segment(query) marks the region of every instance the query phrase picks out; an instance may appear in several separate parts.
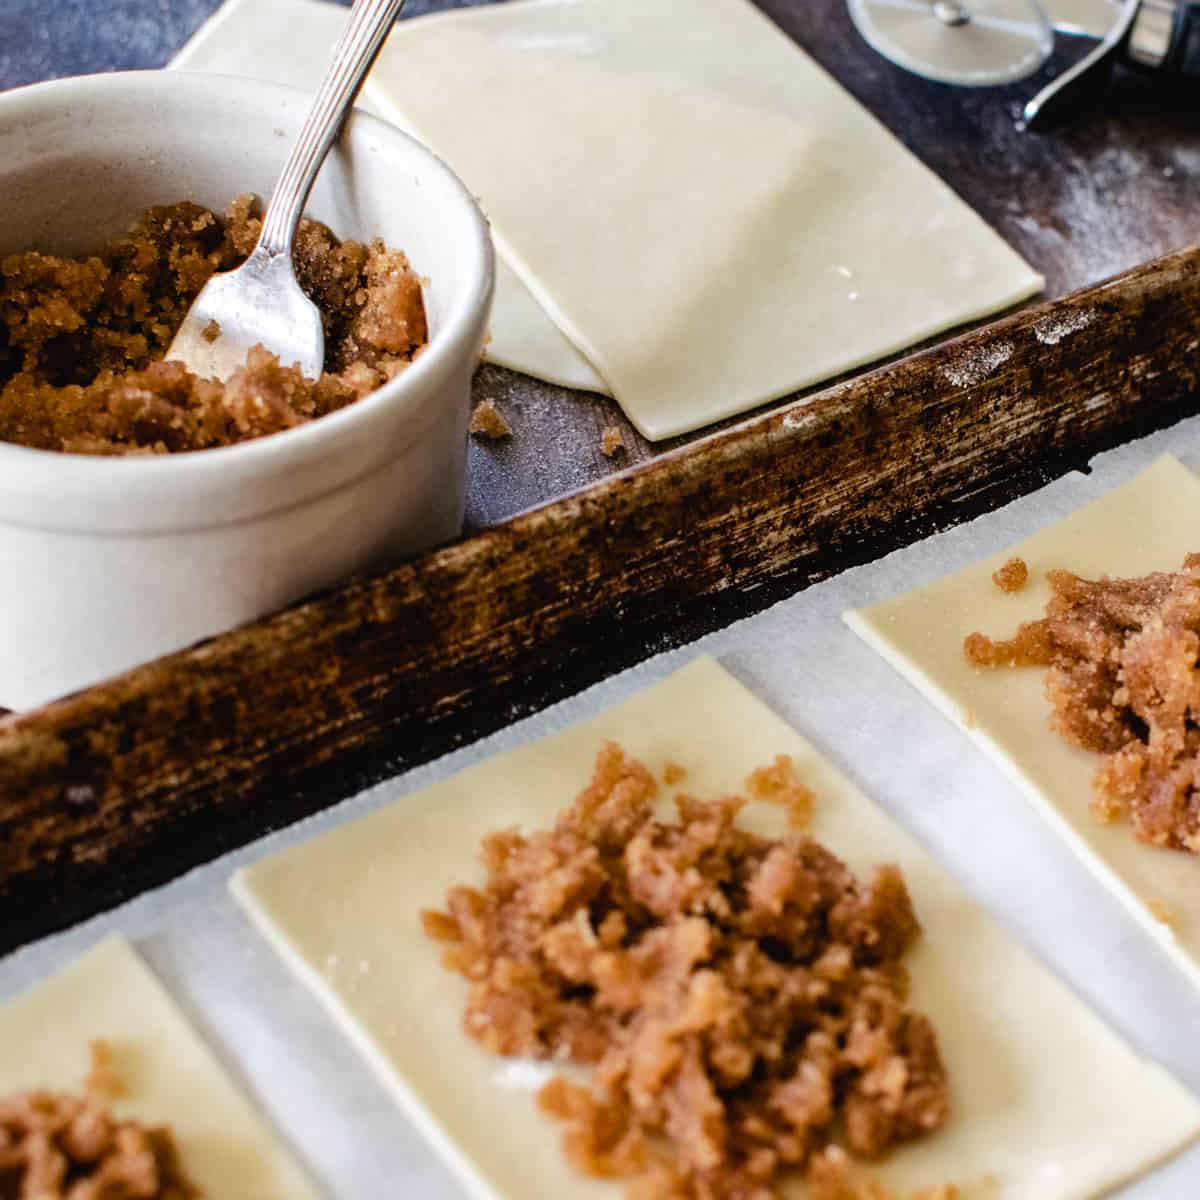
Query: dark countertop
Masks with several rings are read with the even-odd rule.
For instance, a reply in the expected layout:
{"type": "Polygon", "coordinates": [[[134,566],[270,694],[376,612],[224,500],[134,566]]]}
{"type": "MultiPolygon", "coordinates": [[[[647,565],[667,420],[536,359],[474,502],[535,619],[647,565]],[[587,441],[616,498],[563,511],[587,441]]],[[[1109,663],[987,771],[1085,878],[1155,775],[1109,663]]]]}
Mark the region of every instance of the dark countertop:
{"type": "MultiPolygon", "coordinates": [[[[1040,136],[1018,133],[1013,116],[1038,84],[1067,60],[1059,56],[1040,75],[1009,88],[960,90],[920,80],[893,67],[863,44],[850,23],[843,0],[758,0],[759,5],[889,126],[1047,276],[1049,298],[1065,294],[1200,238],[1200,109],[1165,97],[1131,74],[1122,75],[1104,103],[1063,132],[1040,136]]],[[[475,528],[493,523],[679,444],[650,445],[638,436],[610,400],[548,385],[490,366],[478,375],[476,393],[497,399],[517,434],[509,442],[472,445],[468,522],[475,528]],[[629,454],[612,462],[599,452],[600,432],[613,423],[623,430],[629,454]]],[[[220,0],[0,0],[0,89],[68,74],[162,66],[214,9],[220,0]]],[[[408,0],[405,17],[459,5],[463,0],[408,0]]]]}
{"type": "MultiPolygon", "coordinates": [[[[55,77],[128,69],[163,67],[205,19],[220,6],[221,0],[0,0],[0,90],[55,77]]],[[[408,0],[403,13],[407,16],[463,5],[464,0],[408,0]]]]}

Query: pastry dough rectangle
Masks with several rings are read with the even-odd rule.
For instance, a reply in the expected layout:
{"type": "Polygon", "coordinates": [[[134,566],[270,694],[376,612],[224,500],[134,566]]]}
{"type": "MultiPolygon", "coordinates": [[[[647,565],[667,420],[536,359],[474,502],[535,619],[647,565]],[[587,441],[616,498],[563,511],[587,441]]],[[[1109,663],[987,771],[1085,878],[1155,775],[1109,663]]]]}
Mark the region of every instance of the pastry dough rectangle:
{"type": "Polygon", "coordinates": [[[1043,671],[1036,669],[981,670],[967,663],[962,651],[963,637],[976,630],[997,638],[1011,635],[1020,622],[1041,616],[1050,593],[1044,577],[1047,569],[1062,568],[1087,577],[1131,577],[1159,570],[1179,570],[1187,553],[1200,549],[1200,479],[1174,458],[1166,457],[1130,482],[1021,543],[922,588],[846,614],[846,622],[940,710],[962,727],[1020,786],[1038,810],[1095,873],[1121,897],[1136,918],[1200,986],[1200,919],[1194,898],[1200,894],[1200,860],[1183,853],[1158,849],[1138,841],[1127,824],[1102,825],[1089,811],[1093,777],[1101,757],[1071,746],[1049,728],[1050,705],[1043,695],[1043,671]],[[1005,594],[991,581],[991,573],[1016,554],[1028,564],[1031,581],[1017,593],[1005,594]],[[1152,900],[1164,903],[1177,919],[1171,927],[1155,917],[1146,903],[1152,900]]]}
{"type": "Polygon", "coordinates": [[[114,1068],[125,1091],[111,1106],[118,1115],[173,1129],[183,1165],[190,1179],[212,1200],[316,1200],[316,1193],[301,1170],[267,1127],[135,952],[121,939],[113,937],[103,941],[67,968],[0,1006],[0,1099],[22,1091],[41,1089],[81,1093],[89,1067],[89,1044],[96,1039],[107,1042],[113,1050],[114,1068]]]}
{"type": "MultiPolygon", "coordinates": [[[[660,776],[669,760],[689,767],[683,787],[701,796],[740,790],[746,773],[783,752],[817,795],[812,833],[859,871],[883,861],[901,865],[926,934],[910,957],[914,1005],[935,1021],[950,1074],[955,1115],[943,1131],[894,1155],[879,1173],[899,1188],[957,1181],[969,1189],[990,1174],[1022,1200],[1067,1200],[1094,1195],[1170,1154],[1200,1130],[1200,1104],[1158,1067],[1139,1058],[937,866],[909,835],[862,795],[805,741],[711,660],[701,659],[651,689],[575,728],[492,759],[370,815],[244,869],[234,878],[234,894],[293,970],[307,983],[443,1156],[479,1197],[617,1198],[621,1187],[575,1175],[560,1152],[560,1131],[537,1112],[526,1070],[492,1057],[461,1031],[466,983],[440,966],[440,948],[422,933],[417,911],[440,904],[448,885],[478,876],[477,851],[484,833],[504,826],[545,827],[587,780],[599,743],[616,739],[660,776]]],[[[747,824],[781,835],[787,818],[780,809],[757,805],[747,810],[747,824]]]]}
{"type": "Polygon", "coordinates": [[[651,440],[673,436],[735,414],[1019,301],[1040,290],[1044,282],[972,209],[747,0],[520,0],[403,21],[393,33],[368,83],[374,106],[441,154],[480,197],[505,256],[555,322],[598,369],[635,425],[651,440]]]}

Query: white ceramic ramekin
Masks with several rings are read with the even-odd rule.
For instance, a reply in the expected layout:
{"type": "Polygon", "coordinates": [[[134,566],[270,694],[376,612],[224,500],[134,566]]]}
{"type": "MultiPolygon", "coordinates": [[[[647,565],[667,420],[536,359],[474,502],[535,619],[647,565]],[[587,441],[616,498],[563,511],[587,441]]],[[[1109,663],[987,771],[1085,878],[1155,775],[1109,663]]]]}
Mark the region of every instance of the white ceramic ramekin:
{"type": "MultiPolygon", "coordinates": [[[[344,238],[378,238],[405,251],[425,283],[432,342],[411,368],[365,400],[298,429],[228,448],[154,458],[109,459],[44,452],[0,443],[0,706],[34,706],[298,600],[359,569],[447,541],[461,529],[470,379],[481,352],[493,289],[493,253],[487,225],[469,193],[442,162],[407,136],[372,117],[356,112],[322,171],[307,210],[344,238]]],[[[159,72],[141,72],[55,81],[0,95],[0,255],[28,248],[72,254],[94,250],[148,207],[188,199],[222,210],[240,192],[267,195],[307,110],[308,97],[292,89],[238,78],[159,72]]]]}

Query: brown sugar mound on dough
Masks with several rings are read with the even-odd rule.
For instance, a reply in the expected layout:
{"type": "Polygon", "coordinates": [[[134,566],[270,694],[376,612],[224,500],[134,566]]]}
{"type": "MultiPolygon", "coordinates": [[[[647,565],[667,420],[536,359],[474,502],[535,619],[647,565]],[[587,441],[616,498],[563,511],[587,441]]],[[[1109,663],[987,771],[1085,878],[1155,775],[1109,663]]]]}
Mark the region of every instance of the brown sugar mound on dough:
{"type": "Polygon", "coordinates": [[[1001,590],[1007,593],[1014,593],[1022,589],[1028,581],[1028,567],[1024,560],[1019,557],[1013,557],[992,574],[993,583],[1001,590]]]}
{"type": "Polygon", "coordinates": [[[1023,624],[1010,640],[994,641],[978,633],[968,636],[963,648],[969,660],[979,666],[1047,666],[1046,693],[1052,705],[1051,727],[1074,745],[1106,755],[1096,774],[1093,810],[1102,821],[1128,817],[1138,837],[1150,844],[1200,852],[1200,555],[1189,555],[1179,573],[1156,573],[1141,578],[1086,580],[1061,570],[1048,573],[1052,592],[1044,618],[1023,624]]]}
{"type": "MultiPolygon", "coordinates": [[[[162,358],[193,300],[212,273],[239,266],[256,243],[261,226],[252,196],[236,199],[224,218],[188,202],[148,210],[128,232],[93,256],[71,259],[31,251],[0,258],[0,439],[41,449],[93,454],[141,454],[214,448],[284,430],[351,404],[401,373],[426,343],[427,333],[421,286],[403,254],[375,241],[368,245],[339,240],[322,224],[304,219],[298,232],[295,259],[300,284],[321,309],[326,339],[325,373],[310,381],[260,347],[251,352],[246,365],[225,383],[203,379],[162,358]]],[[[221,329],[210,325],[204,336],[216,341],[221,329]]]]}
{"type": "MultiPolygon", "coordinates": [[[[0,1099],[0,1197],[10,1200],[203,1200],[203,1194],[188,1180],[181,1167],[171,1131],[115,1117],[106,1105],[104,1092],[116,1085],[109,1077],[105,1089],[82,1096],[35,1090],[0,1099]]],[[[112,1067],[102,1043],[93,1046],[93,1074],[111,1076],[112,1067]]]]}
{"type": "Polygon", "coordinates": [[[894,866],[880,867],[865,885],[820,844],[802,835],[773,841],[736,827],[741,797],[707,802],[679,795],[675,822],[655,818],[656,781],[646,768],[610,743],[600,751],[591,783],[548,830],[524,836],[510,829],[484,839],[485,885],[450,889],[445,912],[423,913],[427,933],[449,943],[444,960],[472,982],[463,1024],[467,1033],[495,1054],[527,1056],[595,1067],[593,1088],[555,1078],[540,1094],[542,1109],[563,1122],[569,1161],[588,1175],[626,1178],[637,1200],[774,1200],[785,1172],[808,1169],[833,1143],[869,1160],[939,1127],[948,1116],[947,1081],[931,1023],[907,1006],[908,975],[900,960],[920,931],[902,876],[894,866]]]}

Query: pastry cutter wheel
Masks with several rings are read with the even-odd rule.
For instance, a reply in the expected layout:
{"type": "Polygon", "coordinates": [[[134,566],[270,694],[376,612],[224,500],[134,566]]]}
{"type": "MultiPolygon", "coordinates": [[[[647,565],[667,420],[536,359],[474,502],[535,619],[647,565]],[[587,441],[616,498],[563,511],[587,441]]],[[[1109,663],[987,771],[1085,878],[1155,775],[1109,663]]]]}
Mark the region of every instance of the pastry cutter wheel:
{"type": "Polygon", "coordinates": [[[1042,88],[1024,107],[1024,127],[1041,128],[1055,124],[1090,103],[1105,86],[1114,65],[1119,62],[1171,82],[1200,81],[1200,0],[848,0],[851,16],[860,33],[876,51],[903,68],[935,81],[968,86],[992,86],[1012,83],[1030,76],[1048,61],[1059,35],[1095,43],[1085,56],[1042,88]]]}

